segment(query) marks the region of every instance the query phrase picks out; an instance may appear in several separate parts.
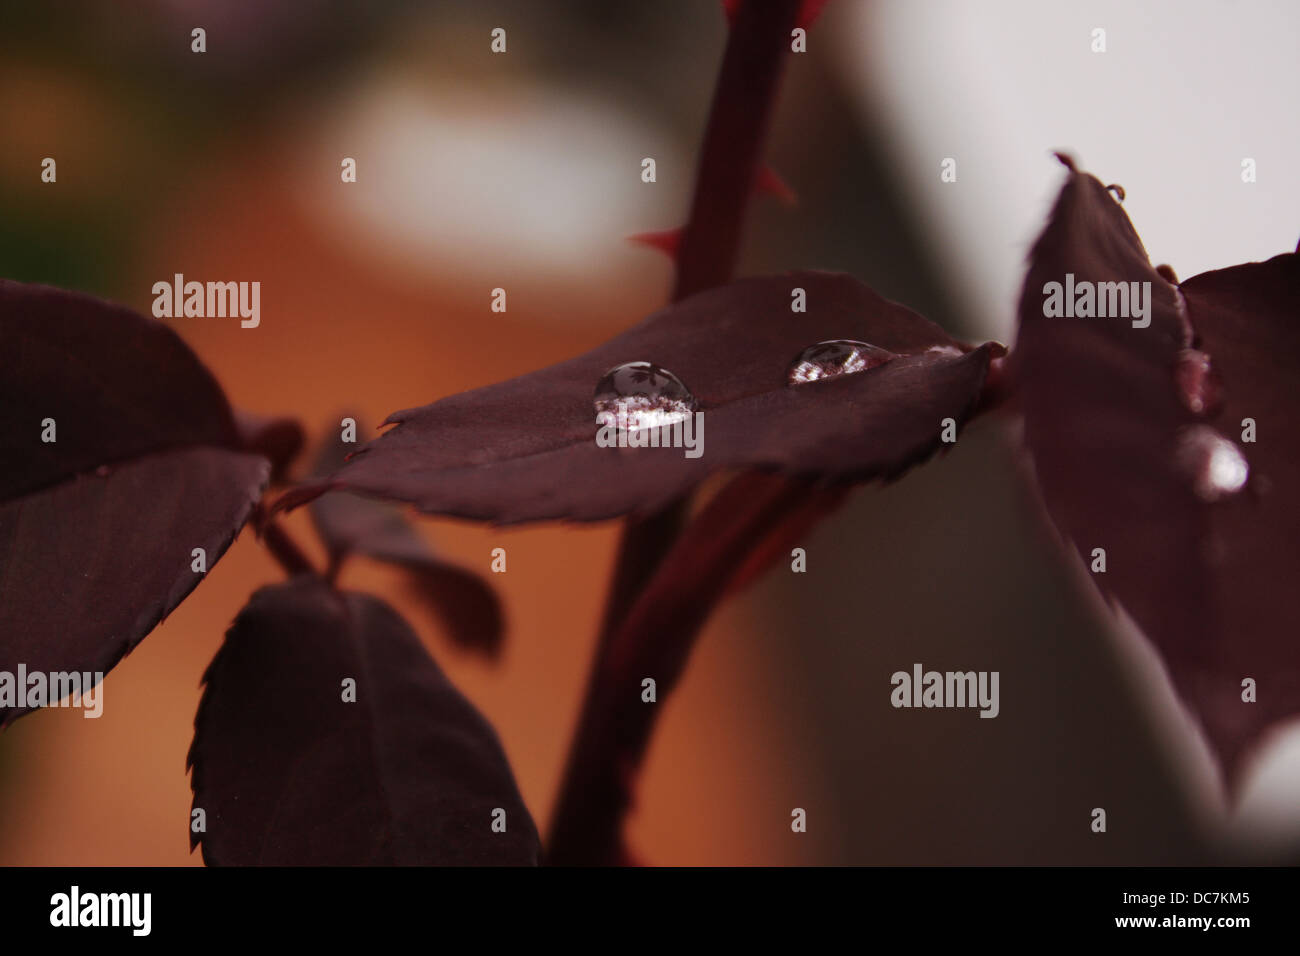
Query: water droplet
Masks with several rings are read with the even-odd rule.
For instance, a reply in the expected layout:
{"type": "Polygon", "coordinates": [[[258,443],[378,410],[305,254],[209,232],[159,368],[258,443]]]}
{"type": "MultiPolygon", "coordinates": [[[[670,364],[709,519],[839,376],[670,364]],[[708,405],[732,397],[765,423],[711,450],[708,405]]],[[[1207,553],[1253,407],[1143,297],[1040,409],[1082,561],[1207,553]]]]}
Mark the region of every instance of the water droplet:
{"type": "Polygon", "coordinates": [[[1195,332],[1191,322],[1185,296],[1180,287],[1175,286],[1173,290],[1175,295],[1175,310],[1179,321],[1182,334],[1182,345],[1184,349],[1190,349],[1196,340],[1195,332]]]}
{"type": "Polygon", "coordinates": [[[1179,436],[1176,454],[1179,465],[1191,479],[1195,493],[1205,501],[1215,501],[1238,492],[1245,486],[1249,475],[1249,465],[1238,447],[1209,426],[1199,425],[1183,429],[1179,436]]]}
{"type": "Polygon", "coordinates": [[[852,340],[831,340],[818,343],[805,349],[791,362],[786,375],[788,385],[794,385],[861,372],[887,363],[897,357],[894,353],[863,342],[852,340]]]}
{"type": "Polygon", "coordinates": [[[1180,397],[1187,408],[1197,415],[1212,415],[1220,409],[1222,397],[1222,382],[1213,366],[1209,355],[1196,349],[1184,349],[1178,355],[1175,370],[1175,381],[1180,397]]]}
{"type": "Polygon", "coordinates": [[[623,364],[612,369],[601,378],[596,387],[594,399],[597,426],[613,426],[631,431],[643,428],[656,428],[682,421],[697,412],[698,403],[687,387],[671,372],[648,361],[637,361],[623,364]]]}
{"type": "MultiPolygon", "coordinates": [[[[926,350],[926,354],[936,354],[945,355],[953,357],[960,357],[965,354],[961,349],[954,346],[946,345],[936,345],[930,347],[926,350]]],[[[998,345],[1002,350],[1002,354],[1005,354],[1005,347],[998,345]]]]}

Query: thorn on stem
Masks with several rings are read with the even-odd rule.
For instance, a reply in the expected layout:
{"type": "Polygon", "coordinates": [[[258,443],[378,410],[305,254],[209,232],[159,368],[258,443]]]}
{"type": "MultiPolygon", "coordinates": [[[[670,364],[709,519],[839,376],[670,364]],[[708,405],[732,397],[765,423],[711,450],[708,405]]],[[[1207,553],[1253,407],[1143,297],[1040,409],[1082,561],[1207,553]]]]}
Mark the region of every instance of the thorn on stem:
{"type": "Polygon", "coordinates": [[[632,235],[627,237],[628,241],[659,250],[675,260],[679,249],[683,231],[680,227],[672,230],[646,232],[632,235]]]}
{"type": "Polygon", "coordinates": [[[780,177],[771,167],[765,164],[759,168],[754,187],[756,195],[772,195],[786,205],[793,206],[797,204],[797,195],[780,177]]]}

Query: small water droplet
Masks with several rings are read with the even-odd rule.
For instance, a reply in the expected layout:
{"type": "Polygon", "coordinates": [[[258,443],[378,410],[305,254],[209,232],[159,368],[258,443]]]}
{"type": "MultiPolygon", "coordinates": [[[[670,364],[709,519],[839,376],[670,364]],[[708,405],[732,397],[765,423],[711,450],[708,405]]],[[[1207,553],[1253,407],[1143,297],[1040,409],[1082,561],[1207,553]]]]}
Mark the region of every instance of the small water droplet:
{"type": "Polygon", "coordinates": [[[1186,407],[1195,414],[1208,416],[1218,411],[1222,400],[1222,382],[1213,366],[1209,355],[1196,349],[1184,349],[1178,355],[1175,370],[1175,380],[1179,395],[1186,407]]]}
{"type": "MultiPolygon", "coordinates": [[[[965,354],[961,349],[954,346],[946,345],[936,345],[926,349],[926,354],[936,354],[945,355],[953,357],[960,357],[965,354]]],[[[1006,347],[1002,347],[1004,353],[1006,347]]]]}
{"type": "Polygon", "coordinates": [[[1199,425],[1183,429],[1179,436],[1176,454],[1180,467],[1190,476],[1195,493],[1205,501],[1215,501],[1236,493],[1244,488],[1249,477],[1249,465],[1238,447],[1209,426],[1199,425]]]}
{"type": "Polygon", "coordinates": [[[818,343],[803,350],[790,364],[786,376],[788,385],[794,385],[861,372],[887,363],[898,356],[894,353],[856,340],[829,340],[818,343]]]}
{"type": "Polygon", "coordinates": [[[685,420],[697,411],[698,403],[687,387],[671,372],[649,361],[636,361],[619,365],[605,374],[596,385],[594,400],[597,425],[632,430],[661,427],[685,420]]]}

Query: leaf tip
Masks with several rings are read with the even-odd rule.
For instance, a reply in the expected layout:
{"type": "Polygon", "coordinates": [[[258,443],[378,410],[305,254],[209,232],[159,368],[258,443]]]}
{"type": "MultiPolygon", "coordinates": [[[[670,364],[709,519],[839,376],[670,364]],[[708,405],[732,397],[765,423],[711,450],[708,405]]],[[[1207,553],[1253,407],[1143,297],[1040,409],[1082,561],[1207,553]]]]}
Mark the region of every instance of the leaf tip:
{"type": "Polygon", "coordinates": [[[1053,156],[1072,173],[1077,172],[1076,164],[1072,156],[1067,153],[1060,151],[1054,151],[1053,156]]]}

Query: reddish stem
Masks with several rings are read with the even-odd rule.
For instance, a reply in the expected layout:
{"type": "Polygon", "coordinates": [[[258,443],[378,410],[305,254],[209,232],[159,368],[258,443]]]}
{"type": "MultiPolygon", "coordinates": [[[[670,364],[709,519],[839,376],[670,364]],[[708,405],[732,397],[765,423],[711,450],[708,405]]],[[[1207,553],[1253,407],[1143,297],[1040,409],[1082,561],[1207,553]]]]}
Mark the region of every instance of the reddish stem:
{"type": "MultiPolygon", "coordinates": [[[[730,280],[737,256],[745,212],[758,174],[761,149],[801,0],[757,0],[742,5],[731,29],[705,133],[692,208],[678,248],[674,301],[730,280]]],[[[684,520],[685,502],[680,500],[643,519],[630,519],[626,525],[576,736],[562,782],[551,829],[550,860],[557,863],[614,863],[624,860],[620,837],[621,820],[630,801],[630,769],[620,766],[621,756],[602,733],[622,706],[609,690],[620,682],[611,673],[610,650],[618,629],[678,538],[684,520]]],[[[655,719],[648,715],[641,733],[647,741],[655,719]]],[[[683,663],[693,643],[693,630],[681,649],[683,663]]],[[[634,762],[638,764],[645,742],[635,748],[634,762]]]]}
{"type": "Polygon", "coordinates": [[[316,573],[316,568],[301,548],[277,520],[266,515],[265,511],[259,506],[254,519],[258,533],[268,550],[290,577],[305,573],[316,573]]]}
{"type": "Polygon", "coordinates": [[[844,489],[815,487],[781,476],[748,471],[733,479],[686,528],[616,631],[601,660],[600,679],[594,683],[579,729],[565,790],[566,799],[552,835],[550,862],[556,864],[614,865],[628,858],[622,843],[622,822],[633,803],[636,779],[662,707],[679,682],[694,645],[711,611],[737,584],[756,574],[755,555],[765,556],[764,568],[781,555],[778,547],[806,530],[842,500],[844,489]],[[655,680],[656,701],[648,702],[642,698],[644,679],[655,680]]]}
{"type": "Polygon", "coordinates": [[[761,152],[801,0],[757,0],[742,4],[731,29],[705,133],[692,208],[677,251],[678,273],[672,300],[676,301],[703,290],[729,281],[733,275],[745,214],[761,166],[761,152]]]}

